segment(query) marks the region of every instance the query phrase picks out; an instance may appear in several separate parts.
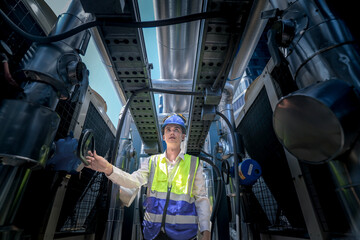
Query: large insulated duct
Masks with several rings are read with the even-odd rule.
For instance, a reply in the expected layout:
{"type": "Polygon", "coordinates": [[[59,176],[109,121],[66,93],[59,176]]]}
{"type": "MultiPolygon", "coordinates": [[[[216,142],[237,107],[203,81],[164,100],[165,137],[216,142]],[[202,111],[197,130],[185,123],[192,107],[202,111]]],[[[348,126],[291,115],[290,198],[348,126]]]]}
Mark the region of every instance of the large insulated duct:
{"type": "Polygon", "coordinates": [[[328,7],[325,1],[321,0],[317,1],[307,1],[304,0],[295,2],[288,7],[280,17],[281,20],[275,23],[273,28],[277,28],[277,37],[283,41],[276,41],[279,49],[288,62],[290,71],[299,88],[303,88],[320,81],[324,81],[332,79],[340,79],[346,81],[360,89],[360,57],[356,49],[353,36],[342,20],[334,16],[328,7]],[[288,38],[293,41],[287,41],[288,38]]]}
{"type": "Polygon", "coordinates": [[[275,22],[269,35],[270,39],[269,49],[276,62],[281,61],[277,56],[277,51],[281,52],[284,58],[288,61],[289,69],[300,90],[282,98],[274,110],[274,129],[281,143],[297,158],[309,162],[318,163],[333,159],[348,150],[356,138],[359,127],[358,121],[359,111],[357,93],[360,89],[360,56],[356,50],[353,37],[343,22],[332,14],[324,1],[296,1],[283,11],[279,20],[275,22]],[[296,122],[290,120],[296,118],[296,122]]]}
{"type": "MultiPolygon", "coordinates": [[[[180,81],[188,84],[189,90],[191,89],[195,65],[195,57],[197,50],[198,40],[200,21],[179,24],[161,27],[157,28],[157,34],[160,69],[160,79],[164,79],[167,83],[175,82],[174,87],[180,81]],[[187,83],[191,80],[189,84],[187,83]]],[[[155,20],[165,19],[183,16],[196,13],[200,13],[202,9],[202,0],[196,0],[192,1],[174,0],[164,1],[158,0],[154,0],[155,20]]],[[[163,113],[170,113],[175,112],[182,113],[189,112],[191,97],[188,96],[164,94],[163,103],[163,113]]]]}
{"type": "Polygon", "coordinates": [[[278,13],[277,20],[269,33],[271,41],[270,50],[275,62],[282,61],[278,54],[281,53],[288,63],[289,69],[297,85],[300,89],[280,99],[274,111],[273,120],[275,133],[284,147],[298,159],[310,164],[327,164],[336,186],[335,190],[346,212],[352,232],[359,236],[360,197],[359,192],[359,162],[360,100],[359,96],[360,84],[360,56],[353,37],[344,22],[333,15],[325,1],[300,0],[294,2],[285,9],[278,13]]]}
{"type": "Polygon", "coordinates": [[[235,92],[241,79],[258,43],[267,23],[267,20],[261,18],[261,13],[266,10],[271,6],[267,1],[259,0],[255,0],[251,9],[249,16],[249,21],[248,21],[241,39],[239,48],[228,77],[230,79],[229,83],[233,85],[235,90],[235,92]],[[237,78],[239,80],[233,80],[237,78]]]}

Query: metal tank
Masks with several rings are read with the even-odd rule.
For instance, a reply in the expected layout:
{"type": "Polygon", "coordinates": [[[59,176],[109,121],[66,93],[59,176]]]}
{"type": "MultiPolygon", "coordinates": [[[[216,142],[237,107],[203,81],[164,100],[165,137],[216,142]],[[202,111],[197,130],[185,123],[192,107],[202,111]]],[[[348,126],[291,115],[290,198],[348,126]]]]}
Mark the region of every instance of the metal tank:
{"type": "MultiPolygon", "coordinates": [[[[64,99],[71,98],[77,86],[83,85],[87,87],[88,79],[88,72],[79,55],[85,52],[89,38],[88,32],[82,32],[65,40],[52,43],[33,43],[23,58],[17,72],[12,73],[15,79],[22,82],[21,87],[23,91],[18,96],[11,99],[3,99],[0,104],[0,150],[0,169],[1,175],[8,178],[0,187],[1,217],[0,221],[2,226],[12,225],[22,203],[26,188],[33,171],[44,166],[48,158],[60,122],[60,118],[55,109],[60,98],[64,99]]],[[[79,1],[73,1],[67,13],[60,17],[54,29],[49,35],[55,35],[73,28],[91,19],[90,15],[84,13],[79,1]]],[[[8,230],[0,237],[5,236],[8,230]]]]}
{"type": "MultiPolygon", "coordinates": [[[[19,70],[14,74],[17,79],[22,79],[23,83],[22,85],[23,91],[16,99],[6,99],[1,102],[0,111],[0,125],[7,127],[0,129],[0,154],[1,158],[4,163],[14,165],[20,165],[26,163],[33,165],[44,165],[46,161],[60,121],[60,118],[55,111],[56,106],[60,98],[65,99],[70,98],[75,90],[75,86],[88,81],[88,72],[79,55],[85,53],[90,36],[89,31],[84,31],[68,38],[62,41],[51,43],[34,43],[25,55],[23,59],[19,70]]],[[[79,1],[72,1],[67,13],[60,17],[50,36],[58,34],[71,29],[92,19],[91,14],[85,14],[79,1]]]]}

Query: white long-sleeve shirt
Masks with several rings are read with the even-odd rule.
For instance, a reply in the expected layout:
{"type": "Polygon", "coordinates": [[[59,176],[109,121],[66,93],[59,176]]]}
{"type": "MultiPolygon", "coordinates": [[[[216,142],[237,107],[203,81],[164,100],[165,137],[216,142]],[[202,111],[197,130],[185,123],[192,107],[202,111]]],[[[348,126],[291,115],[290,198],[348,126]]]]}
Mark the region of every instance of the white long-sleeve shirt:
{"type": "MultiPolygon", "coordinates": [[[[211,213],[210,208],[210,204],[205,186],[205,180],[203,174],[203,168],[201,160],[195,177],[193,188],[193,194],[195,198],[195,205],[199,220],[199,229],[201,233],[206,230],[210,231],[210,217],[211,213]]],[[[141,163],[141,168],[131,174],[127,173],[118,168],[114,166],[112,174],[108,176],[109,180],[116,184],[120,185],[127,188],[137,188],[148,183],[149,171],[149,163],[150,157],[141,163]]],[[[160,158],[165,158],[167,162],[168,172],[170,173],[173,169],[177,162],[184,159],[184,153],[180,152],[177,157],[175,162],[170,162],[166,157],[165,153],[161,154],[160,158]]]]}

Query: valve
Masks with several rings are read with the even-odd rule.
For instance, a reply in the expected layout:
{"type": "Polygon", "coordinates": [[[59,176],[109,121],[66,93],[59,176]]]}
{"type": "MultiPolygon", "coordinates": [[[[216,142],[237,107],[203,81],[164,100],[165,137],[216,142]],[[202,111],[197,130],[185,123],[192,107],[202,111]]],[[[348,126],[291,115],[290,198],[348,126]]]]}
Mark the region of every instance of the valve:
{"type": "Polygon", "coordinates": [[[216,143],[216,144],[215,148],[218,154],[219,152],[222,156],[222,159],[227,159],[233,155],[230,152],[230,147],[228,143],[222,138],[216,143]]]}

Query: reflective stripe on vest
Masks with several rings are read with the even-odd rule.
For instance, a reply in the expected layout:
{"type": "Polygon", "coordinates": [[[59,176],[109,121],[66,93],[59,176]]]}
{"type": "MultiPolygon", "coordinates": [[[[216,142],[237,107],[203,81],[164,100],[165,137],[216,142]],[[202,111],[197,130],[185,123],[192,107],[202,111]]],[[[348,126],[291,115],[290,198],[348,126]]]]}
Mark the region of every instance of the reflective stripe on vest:
{"type": "MultiPolygon", "coordinates": [[[[167,214],[166,219],[166,223],[173,224],[197,224],[197,219],[192,216],[178,215],[173,215],[167,214]]],[[[162,214],[155,214],[147,212],[146,213],[148,218],[152,219],[152,222],[161,223],[162,221],[162,214]]]]}
{"type": "MultiPolygon", "coordinates": [[[[197,234],[198,224],[198,219],[195,204],[195,200],[192,192],[195,176],[199,163],[198,158],[186,154],[183,160],[179,160],[179,167],[172,181],[172,187],[170,195],[169,205],[167,209],[165,228],[166,234],[173,239],[185,239],[193,237],[197,234]]],[[[157,155],[150,158],[149,167],[149,176],[147,198],[144,204],[145,204],[146,209],[144,217],[144,237],[147,239],[152,239],[159,233],[161,224],[163,211],[166,199],[168,183],[166,158],[160,159],[162,155],[157,155]]],[[[176,171],[175,167],[172,171],[176,171]]]]}

